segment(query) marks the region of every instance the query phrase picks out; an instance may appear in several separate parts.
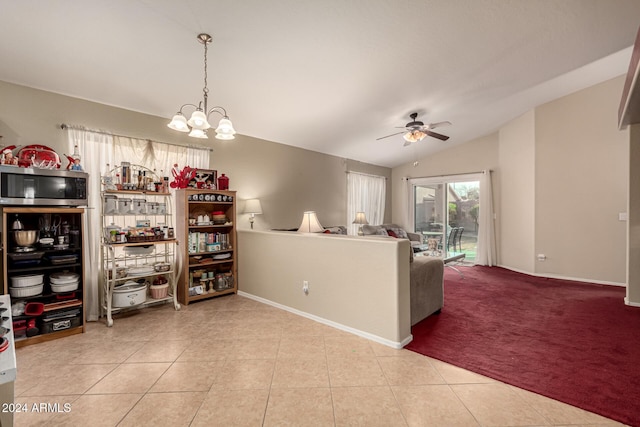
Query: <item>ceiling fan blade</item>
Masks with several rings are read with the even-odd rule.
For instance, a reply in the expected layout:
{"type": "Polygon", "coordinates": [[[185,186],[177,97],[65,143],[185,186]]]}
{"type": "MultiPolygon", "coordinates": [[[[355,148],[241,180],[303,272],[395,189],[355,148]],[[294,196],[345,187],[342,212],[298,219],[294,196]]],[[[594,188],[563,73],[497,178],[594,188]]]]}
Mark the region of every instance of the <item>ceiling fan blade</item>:
{"type": "Polygon", "coordinates": [[[411,141],[404,141],[406,142],[402,145],[404,146],[405,146],[405,147],[410,145],[411,143],[411,141]]]}
{"type": "Polygon", "coordinates": [[[428,127],[430,129],[434,129],[438,127],[447,126],[451,125],[451,122],[447,121],[441,121],[443,122],[438,122],[429,124],[428,127]]]}
{"type": "Polygon", "coordinates": [[[376,138],[376,140],[380,140],[386,138],[397,135],[404,133],[406,132],[404,131],[400,132],[399,132],[385,136],[378,138],[376,138]]]}
{"type": "Polygon", "coordinates": [[[448,140],[450,136],[446,136],[438,133],[433,132],[429,130],[424,130],[425,133],[430,136],[441,140],[444,141],[448,140]]]}

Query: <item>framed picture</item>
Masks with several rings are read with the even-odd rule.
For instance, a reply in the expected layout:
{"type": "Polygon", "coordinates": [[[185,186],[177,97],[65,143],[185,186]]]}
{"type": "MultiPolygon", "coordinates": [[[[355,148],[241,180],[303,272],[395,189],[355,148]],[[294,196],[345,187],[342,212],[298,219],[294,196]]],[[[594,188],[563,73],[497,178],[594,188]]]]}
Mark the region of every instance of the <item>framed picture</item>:
{"type": "Polygon", "coordinates": [[[197,169],[195,177],[189,182],[189,187],[195,188],[208,189],[217,189],[217,170],[201,169],[197,169]]]}

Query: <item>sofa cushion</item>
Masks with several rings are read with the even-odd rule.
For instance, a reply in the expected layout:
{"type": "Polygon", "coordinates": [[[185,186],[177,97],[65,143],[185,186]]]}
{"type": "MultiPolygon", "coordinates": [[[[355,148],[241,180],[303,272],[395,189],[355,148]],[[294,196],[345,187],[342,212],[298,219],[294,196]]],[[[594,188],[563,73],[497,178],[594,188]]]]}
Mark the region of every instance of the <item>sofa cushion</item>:
{"type": "Polygon", "coordinates": [[[363,225],[362,227],[364,235],[373,235],[388,236],[386,228],[383,227],[385,226],[379,225],[363,225]]]}
{"type": "Polygon", "coordinates": [[[327,234],[335,234],[346,235],[347,233],[347,228],[344,226],[333,226],[329,227],[325,227],[325,229],[324,233],[327,234]]]}
{"type": "Polygon", "coordinates": [[[389,235],[392,235],[393,232],[393,237],[402,238],[408,239],[408,235],[404,229],[394,224],[391,224],[387,225],[383,225],[389,235]]]}

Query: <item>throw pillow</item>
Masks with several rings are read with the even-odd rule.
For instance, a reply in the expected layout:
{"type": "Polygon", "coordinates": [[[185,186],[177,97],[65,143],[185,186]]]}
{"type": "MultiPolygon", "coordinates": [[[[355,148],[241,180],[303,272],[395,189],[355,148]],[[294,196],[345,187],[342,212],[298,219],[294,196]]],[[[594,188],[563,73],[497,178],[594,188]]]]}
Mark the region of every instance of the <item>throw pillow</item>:
{"type": "Polygon", "coordinates": [[[404,229],[403,229],[399,227],[393,227],[389,226],[388,228],[387,226],[387,232],[390,236],[392,232],[396,235],[393,237],[408,239],[408,236],[404,229]]]}
{"type": "Polygon", "coordinates": [[[390,230],[387,230],[387,234],[392,237],[397,238],[398,238],[397,234],[392,230],[388,229],[390,230]]]}

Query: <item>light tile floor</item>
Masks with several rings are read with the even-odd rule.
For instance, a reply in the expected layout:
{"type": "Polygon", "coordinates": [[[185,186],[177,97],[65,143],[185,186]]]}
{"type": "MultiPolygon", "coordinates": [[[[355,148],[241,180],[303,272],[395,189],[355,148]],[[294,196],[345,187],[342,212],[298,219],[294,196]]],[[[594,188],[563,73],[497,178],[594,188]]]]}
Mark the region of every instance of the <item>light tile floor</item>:
{"type": "Polygon", "coordinates": [[[15,402],[29,411],[15,414],[15,426],[385,426],[608,426],[620,424],[602,417],[406,350],[396,350],[240,296],[233,295],[192,304],[176,312],[170,304],[116,317],[113,328],[107,328],[102,322],[88,323],[87,333],[17,349],[18,373],[15,402]],[[32,410],[44,403],[50,406],[39,412],[32,410]]]}

